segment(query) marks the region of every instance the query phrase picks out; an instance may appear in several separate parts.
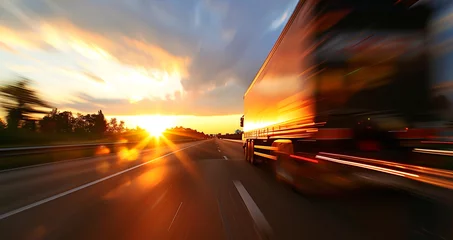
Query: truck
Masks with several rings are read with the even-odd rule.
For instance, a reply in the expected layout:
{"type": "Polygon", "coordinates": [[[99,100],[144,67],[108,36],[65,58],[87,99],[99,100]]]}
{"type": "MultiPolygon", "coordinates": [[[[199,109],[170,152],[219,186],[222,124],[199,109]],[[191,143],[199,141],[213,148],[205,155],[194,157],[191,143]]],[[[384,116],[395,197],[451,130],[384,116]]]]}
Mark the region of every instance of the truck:
{"type": "MultiPolygon", "coordinates": [[[[387,171],[397,175],[395,171],[377,167],[377,163],[392,167],[392,163],[413,164],[423,158],[415,158],[413,149],[434,140],[445,127],[445,120],[438,114],[445,106],[432,91],[429,43],[431,7],[416,0],[305,0],[299,1],[282,32],[244,95],[244,114],[240,122],[244,132],[243,136],[245,160],[253,164],[271,163],[277,178],[306,193],[323,194],[361,187],[364,182],[356,180],[372,168],[380,172],[387,171]]],[[[416,164],[430,167],[426,162],[416,164]]]]}

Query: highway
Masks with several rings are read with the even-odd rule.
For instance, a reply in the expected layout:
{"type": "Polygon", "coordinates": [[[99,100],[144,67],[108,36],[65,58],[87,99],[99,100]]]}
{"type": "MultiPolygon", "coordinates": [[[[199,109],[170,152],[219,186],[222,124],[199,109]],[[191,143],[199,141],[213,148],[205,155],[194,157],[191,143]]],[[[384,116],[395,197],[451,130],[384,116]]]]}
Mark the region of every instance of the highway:
{"type": "Polygon", "coordinates": [[[0,239],[349,239],[442,239],[435,230],[441,232],[453,223],[443,209],[438,209],[411,195],[397,191],[383,190],[355,193],[343,198],[321,199],[309,198],[276,181],[268,165],[255,167],[243,161],[242,144],[216,139],[177,144],[147,150],[139,154],[133,151],[117,156],[109,156],[57,163],[9,171],[0,172],[0,239]]]}

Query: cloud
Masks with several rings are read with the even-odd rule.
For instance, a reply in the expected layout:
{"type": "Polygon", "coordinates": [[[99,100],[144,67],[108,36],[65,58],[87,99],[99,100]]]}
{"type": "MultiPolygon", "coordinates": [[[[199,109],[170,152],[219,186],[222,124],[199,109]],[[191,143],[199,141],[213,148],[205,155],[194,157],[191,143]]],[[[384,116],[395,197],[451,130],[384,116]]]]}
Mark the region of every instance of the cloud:
{"type": "Polygon", "coordinates": [[[271,30],[275,30],[279,28],[284,25],[287,20],[288,20],[291,13],[289,11],[285,11],[282,15],[282,16],[276,19],[272,22],[271,27],[270,25],[271,30]]]}
{"type": "Polygon", "coordinates": [[[98,83],[105,83],[105,80],[95,75],[94,74],[87,71],[85,71],[81,73],[83,74],[83,75],[98,83]]]}
{"type": "Polygon", "coordinates": [[[71,102],[58,105],[60,109],[73,109],[79,112],[91,112],[99,110],[99,108],[110,115],[138,115],[153,114],[176,115],[196,115],[200,116],[219,115],[225,115],[233,113],[241,113],[243,110],[243,104],[237,102],[237,99],[242,99],[243,94],[246,89],[236,84],[234,80],[230,80],[225,85],[208,90],[200,94],[189,94],[183,98],[178,94],[172,99],[169,98],[165,99],[158,98],[152,99],[146,99],[135,96],[130,99],[94,97],[84,93],[79,93],[73,98],[71,102]]]}
{"type": "Polygon", "coordinates": [[[2,42],[0,42],[0,49],[13,53],[16,53],[16,51],[12,48],[6,44],[2,42]]]}
{"type": "MultiPolygon", "coordinates": [[[[15,50],[24,50],[38,51],[41,59],[46,51],[66,56],[72,67],[81,66],[83,74],[96,82],[106,82],[105,87],[96,92],[89,90],[83,98],[86,102],[73,102],[71,107],[83,110],[91,109],[88,103],[92,101],[101,106],[105,106],[117,114],[136,111],[144,113],[157,111],[152,106],[166,105],[160,110],[178,113],[214,114],[219,113],[240,113],[242,109],[242,96],[279,34],[278,31],[268,32],[270,27],[281,26],[285,23],[290,12],[288,6],[294,6],[294,0],[253,0],[249,1],[237,0],[191,0],[171,1],[115,0],[79,1],[65,0],[58,1],[46,0],[18,0],[0,10],[3,19],[0,25],[0,33],[3,43],[15,50]]],[[[61,65],[46,54],[49,64],[61,65]]]]}

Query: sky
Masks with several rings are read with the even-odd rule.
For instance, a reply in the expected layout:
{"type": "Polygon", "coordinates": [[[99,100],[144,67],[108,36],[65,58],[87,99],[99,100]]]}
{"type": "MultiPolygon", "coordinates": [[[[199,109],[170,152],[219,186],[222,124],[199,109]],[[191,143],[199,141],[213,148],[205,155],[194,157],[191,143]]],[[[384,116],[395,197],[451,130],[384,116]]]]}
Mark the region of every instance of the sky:
{"type": "Polygon", "coordinates": [[[90,0],[0,0],[0,84],[6,84],[19,75],[33,80],[33,86],[46,100],[59,109],[83,113],[94,113],[101,109],[107,117],[115,117],[125,120],[128,127],[134,127],[155,115],[170,116],[172,125],[190,127],[206,133],[233,132],[239,128],[239,119],[243,111],[243,95],[275,42],[295,7],[297,0],[90,0]]]}

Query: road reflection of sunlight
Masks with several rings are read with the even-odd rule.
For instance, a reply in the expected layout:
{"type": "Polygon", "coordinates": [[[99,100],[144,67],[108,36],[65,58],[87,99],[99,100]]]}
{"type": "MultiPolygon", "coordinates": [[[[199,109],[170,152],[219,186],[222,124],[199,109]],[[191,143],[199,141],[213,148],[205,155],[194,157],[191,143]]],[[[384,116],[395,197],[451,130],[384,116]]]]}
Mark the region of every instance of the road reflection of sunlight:
{"type": "Polygon", "coordinates": [[[118,158],[118,163],[122,163],[137,160],[140,156],[140,151],[147,147],[150,142],[151,138],[152,137],[145,137],[145,138],[132,148],[122,147],[120,148],[117,154],[118,158]]]}
{"type": "Polygon", "coordinates": [[[161,140],[161,139],[165,137],[162,136],[158,138],[150,138],[149,142],[150,141],[152,140],[153,144],[154,147],[152,151],[148,152],[142,156],[142,162],[146,162],[158,157],[162,155],[165,151],[165,146],[161,140]]]}
{"type": "Polygon", "coordinates": [[[123,194],[126,189],[127,188],[131,185],[131,181],[129,180],[127,180],[127,181],[119,185],[115,188],[110,191],[102,197],[105,200],[109,200],[114,199],[123,194]]]}
{"type": "MultiPolygon", "coordinates": [[[[147,162],[160,157],[167,152],[175,152],[174,155],[193,179],[197,180],[197,182],[201,182],[201,179],[190,158],[184,151],[178,151],[179,147],[169,139],[164,136],[158,137],[146,137],[132,148],[122,147],[117,151],[117,160],[116,164],[122,164],[138,160],[141,162],[147,162]],[[151,144],[154,147],[152,151],[142,153],[142,151],[151,144]]],[[[132,179],[127,179],[127,181],[119,185],[107,193],[102,198],[106,200],[110,200],[120,198],[127,191],[132,191],[134,192],[129,194],[141,194],[159,185],[166,177],[169,170],[167,164],[154,164],[147,167],[147,169],[132,179]]],[[[96,165],[97,173],[105,173],[112,170],[113,165],[107,161],[103,161],[96,165]]],[[[102,147],[101,151],[105,151],[102,147]]]]}
{"type": "MultiPolygon", "coordinates": [[[[144,190],[148,190],[153,187],[154,187],[162,181],[166,172],[164,167],[148,168],[145,172],[144,172],[132,180],[129,179],[125,182],[116,187],[103,196],[103,199],[107,200],[111,200],[120,197],[128,188],[133,189],[136,194],[140,194],[144,190]]],[[[137,160],[141,158],[140,154],[142,150],[146,148],[151,142],[155,148],[152,152],[141,159],[144,162],[149,161],[155,158],[160,156],[163,151],[160,147],[160,141],[158,138],[146,137],[132,148],[121,147],[117,153],[117,164],[121,164],[137,160]]],[[[98,164],[96,168],[98,173],[104,173],[110,170],[112,165],[105,161],[98,164]]]]}
{"type": "Polygon", "coordinates": [[[145,171],[136,177],[132,179],[128,179],[123,183],[119,185],[101,197],[105,200],[111,200],[123,197],[137,194],[140,195],[147,192],[151,189],[155,187],[164,180],[167,171],[166,167],[155,167],[157,168],[152,168],[145,171]],[[126,190],[129,192],[125,195],[126,190]]]}
{"type": "Polygon", "coordinates": [[[153,168],[146,171],[142,174],[136,178],[138,186],[143,190],[149,190],[149,188],[153,188],[157,185],[163,180],[167,170],[166,169],[165,167],[156,167],[158,168],[153,168]]]}
{"type": "Polygon", "coordinates": [[[98,163],[96,166],[96,171],[100,173],[104,173],[108,172],[109,168],[110,170],[110,164],[106,161],[105,161],[98,163]]]}
{"type": "Polygon", "coordinates": [[[96,148],[95,155],[105,155],[110,153],[111,152],[109,148],[103,145],[102,145],[100,146],[99,146],[96,148]]]}
{"type": "MultiPolygon", "coordinates": [[[[194,166],[191,161],[190,157],[183,151],[179,151],[174,153],[177,159],[187,171],[191,177],[201,182],[201,178],[198,173],[195,169],[194,166]]],[[[161,137],[162,141],[169,147],[171,151],[177,151],[178,147],[170,140],[164,137],[161,137]]]]}
{"type": "Polygon", "coordinates": [[[135,148],[128,149],[127,147],[122,147],[118,152],[118,162],[121,163],[128,161],[132,161],[138,159],[139,155],[139,151],[135,148]]]}

